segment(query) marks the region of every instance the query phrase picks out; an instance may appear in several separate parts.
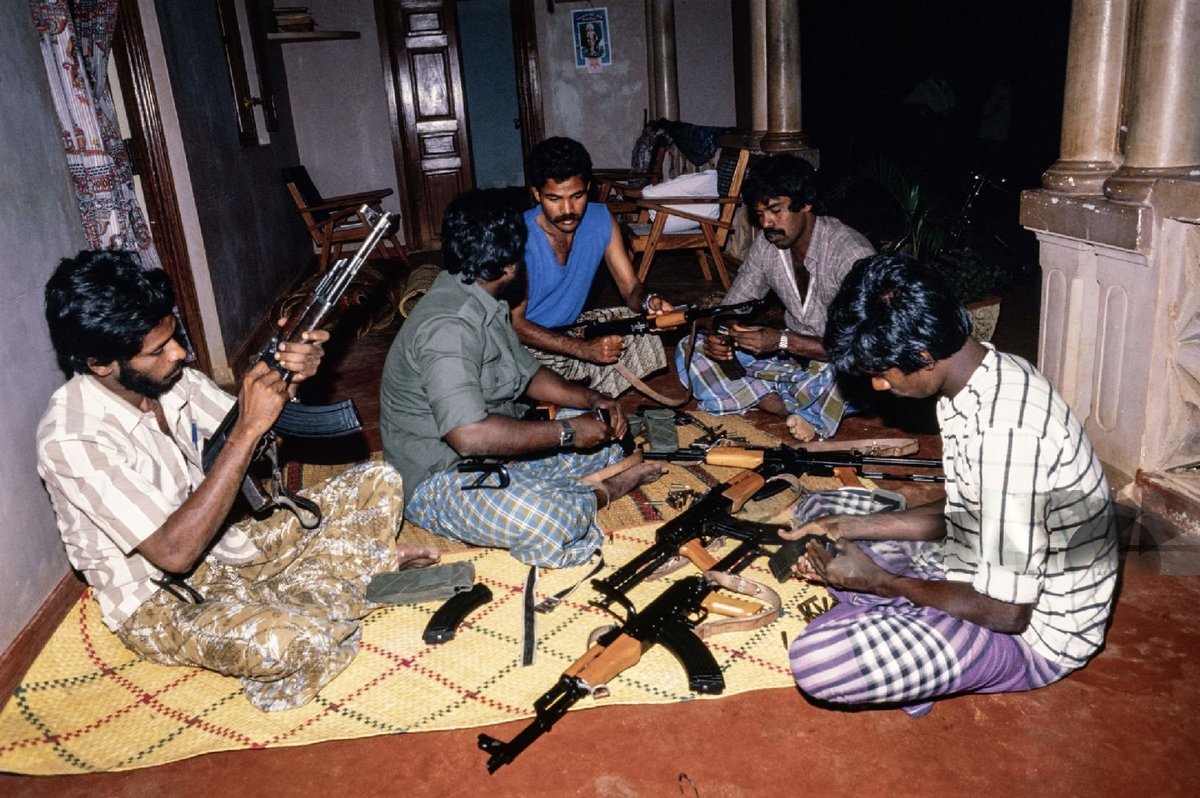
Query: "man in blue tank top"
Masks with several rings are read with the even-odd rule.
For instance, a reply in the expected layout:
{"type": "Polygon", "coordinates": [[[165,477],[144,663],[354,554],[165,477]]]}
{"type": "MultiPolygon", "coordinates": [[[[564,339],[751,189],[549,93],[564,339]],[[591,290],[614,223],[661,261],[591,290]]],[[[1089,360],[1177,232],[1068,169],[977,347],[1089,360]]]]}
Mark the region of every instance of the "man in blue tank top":
{"type": "Polygon", "coordinates": [[[537,205],[524,214],[529,236],[524,256],[528,277],[527,300],[512,309],[512,322],[520,340],[541,363],[570,381],[585,381],[592,388],[608,396],[617,396],[631,386],[623,370],[640,378],[666,367],[662,341],[654,335],[619,336],[611,335],[588,340],[553,330],[578,321],[608,319],[644,312],[655,314],[672,309],[672,305],[656,294],[647,293],[635,273],[618,226],[602,203],[589,204],[587,194],[592,175],[591,157],[579,142],[563,137],[552,137],[537,145],[530,154],[531,193],[537,205]],[[601,261],[605,263],[627,307],[582,311],[601,261]]]}

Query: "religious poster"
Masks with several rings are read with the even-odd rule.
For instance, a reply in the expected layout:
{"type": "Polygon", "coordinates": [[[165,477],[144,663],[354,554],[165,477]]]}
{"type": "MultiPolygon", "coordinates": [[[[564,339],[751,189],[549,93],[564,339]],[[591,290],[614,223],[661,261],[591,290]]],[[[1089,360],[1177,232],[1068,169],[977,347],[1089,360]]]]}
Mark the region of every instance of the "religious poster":
{"type": "Polygon", "coordinates": [[[577,68],[586,68],[590,71],[599,71],[601,67],[611,65],[612,61],[611,46],[606,8],[589,8],[572,12],[573,37],[575,48],[575,62],[577,68]]]}

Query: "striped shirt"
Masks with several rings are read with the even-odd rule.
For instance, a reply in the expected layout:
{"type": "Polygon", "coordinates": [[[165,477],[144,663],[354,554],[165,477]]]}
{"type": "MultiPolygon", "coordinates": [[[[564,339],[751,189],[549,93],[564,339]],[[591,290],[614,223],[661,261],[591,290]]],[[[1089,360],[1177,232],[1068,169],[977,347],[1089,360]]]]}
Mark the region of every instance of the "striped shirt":
{"type": "MultiPolygon", "coordinates": [[[[172,435],[163,434],[152,411],[144,413],[108,390],[91,375],[76,375],[54,393],[37,429],[38,471],[48,489],[69,560],[93,588],[105,622],[114,631],[158,589],[151,581],[163,574],[135,550],[140,544],[166,522],[204,478],[199,458],[202,444],[221,421],[234,400],[204,375],[186,367],[178,383],[159,400],[172,435]]],[[[212,550],[212,555],[233,564],[250,560],[259,552],[242,531],[230,527],[212,550]]]]}
{"type": "Polygon", "coordinates": [[[1021,638],[1035,650],[1054,662],[1079,668],[1103,643],[1117,572],[1116,530],[1110,492],[1099,460],[1066,402],[1026,360],[997,351],[985,344],[989,351],[964,388],[954,398],[941,397],[936,407],[945,451],[947,537],[923,559],[939,565],[950,579],[968,582],[982,594],[1006,603],[1035,605],[1031,621],[1021,638]]]}
{"type": "Polygon", "coordinates": [[[780,249],[766,239],[760,230],[722,303],[731,304],[765,297],[770,289],[785,305],[787,329],[803,335],[822,337],[826,326],[827,310],[848,272],[859,259],[873,255],[875,251],[865,237],[836,218],[816,215],[811,240],[803,263],[810,275],[807,297],[802,298],[798,287],[790,249],[780,249]]]}

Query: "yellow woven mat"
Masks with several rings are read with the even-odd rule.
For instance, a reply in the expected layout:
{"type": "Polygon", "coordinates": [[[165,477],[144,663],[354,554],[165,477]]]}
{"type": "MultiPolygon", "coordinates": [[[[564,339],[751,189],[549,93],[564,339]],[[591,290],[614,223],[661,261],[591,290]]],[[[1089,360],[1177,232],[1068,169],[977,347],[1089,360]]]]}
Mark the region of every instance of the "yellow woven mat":
{"type": "MultiPolygon", "coordinates": [[[[223,750],[290,746],[383,734],[483,726],[531,716],[532,704],[585,649],[588,633],[611,618],[586,602],[596,594],[585,584],[551,614],[539,616],[535,665],[520,667],[521,592],[527,569],[502,550],[469,549],[445,555],[445,560],[473,560],[478,580],[490,586],[494,600],[470,615],[454,639],[442,645],[425,645],[420,635],[439,602],[386,608],[366,618],[360,655],[312,703],[298,709],[263,714],[243,699],[238,681],[205,670],[152,664],[141,661],[104,627],[89,590],[73,608],[0,714],[0,771],[43,775],[135,769],[223,750]]],[[[827,602],[825,591],[791,580],[779,587],[785,606],[781,619],[757,630],[712,636],[707,643],[724,673],[727,694],[792,685],[784,643],[804,628],[800,605],[827,602]]],[[[612,696],[602,701],[583,699],[575,708],[609,704],[668,703],[692,698],[683,669],[669,652],[655,646],[635,665],[612,682],[612,696]]],[[[635,511],[673,516],[676,511],[653,503],[674,482],[694,481],[699,487],[718,477],[702,469],[672,467],[672,472],[635,497],[617,503],[601,516],[602,527],[635,511]]],[[[604,552],[610,570],[652,543],[657,521],[610,534],[604,552]]],[[[582,577],[582,568],[544,572],[538,586],[539,597],[552,593],[582,577]]],[[[631,596],[639,607],[663,589],[664,581],[643,583],[631,596]]],[[[752,579],[776,586],[761,559],[744,573],[752,579]]],[[[692,573],[690,565],[668,579],[692,573]]],[[[806,487],[828,487],[820,479],[806,487]]]]}

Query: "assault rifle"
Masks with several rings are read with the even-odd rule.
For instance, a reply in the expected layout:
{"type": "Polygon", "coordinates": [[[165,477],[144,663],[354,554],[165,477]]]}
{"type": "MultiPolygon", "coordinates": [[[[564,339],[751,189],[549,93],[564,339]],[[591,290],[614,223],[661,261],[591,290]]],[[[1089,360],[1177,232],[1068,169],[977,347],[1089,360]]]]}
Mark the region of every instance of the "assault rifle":
{"type": "Polygon", "coordinates": [[[942,469],[941,460],[900,457],[886,457],[866,455],[856,452],[810,452],[801,447],[782,445],[775,447],[752,447],[719,445],[707,448],[693,447],[664,452],[645,451],[642,456],[648,460],[664,460],[678,462],[703,462],[710,465],[757,469],[765,466],[774,473],[809,474],[816,476],[834,476],[835,469],[850,468],[859,476],[877,480],[892,480],[927,483],[944,482],[942,474],[917,473],[906,471],[896,473],[869,469],[885,467],[898,467],[908,469],[942,469]]]}
{"type": "MultiPolygon", "coordinates": [[[[291,510],[306,529],[315,528],[321,521],[321,509],[314,503],[283,488],[276,452],[279,435],[312,438],[324,438],[348,435],[361,430],[361,422],[352,400],[347,399],[335,404],[316,406],[288,402],[271,428],[259,442],[253,460],[269,459],[275,472],[270,495],[265,494],[248,474],[243,479],[242,492],[255,514],[281,505],[291,510]]],[[[363,264],[386,233],[392,221],[391,213],[378,213],[365,204],[359,211],[372,226],[371,232],[351,258],[338,260],[322,277],[282,333],[271,338],[263,350],[251,360],[251,365],[264,360],[289,383],[293,375],[274,358],[280,343],[299,342],[303,334],[320,328],[325,324],[363,264]]],[[[202,466],[205,473],[210,471],[240,414],[239,403],[235,402],[213,434],[203,445],[202,466]]]]}
{"type": "Polygon", "coordinates": [[[580,328],[580,334],[585,340],[611,335],[623,336],[653,333],[676,328],[698,320],[717,317],[746,318],[756,313],[766,301],[761,298],[732,304],[706,307],[680,306],[656,316],[645,313],[630,317],[568,325],[558,331],[580,328]]]}
{"type": "Polygon", "coordinates": [[[654,543],[605,578],[593,580],[592,587],[601,595],[590,603],[605,610],[619,602],[630,614],[636,611],[627,597],[628,591],[673,557],[682,554],[703,570],[708,570],[714,562],[704,547],[717,536],[728,536],[759,544],[780,543],[776,527],[735,521],[729,514],[736,512],[762,489],[765,483],[765,475],[753,470],[746,470],[711,489],[682,513],[658,528],[654,543]]]}
{"type": "MultiPolygon", "coordinates": [[[[478,747],[488,753],[487,768],[490,774],[509,763],[546,732],[577,702],[586,695],[602,698],[608,695],[608,682],[638,662],[643,654],[655,644],[664,644],[686,668],[690,690],[698,693],[715,695],[724,692],[725,682],[718,663],[694,630],[711,612],[732,617],[754,614],[760,607],[749,601],[717,594],[716,574],[688,576],[676,581],[638,613],[600,635],[586,653],[566,669],[552,688],[534,702],[535,718],[508,743],[482,733],[478,739],[478,747]]],[[[757,544],[748,540],[714,565],[713,571],[734,573],[749,564],[759,552],[757,544]]]]}

